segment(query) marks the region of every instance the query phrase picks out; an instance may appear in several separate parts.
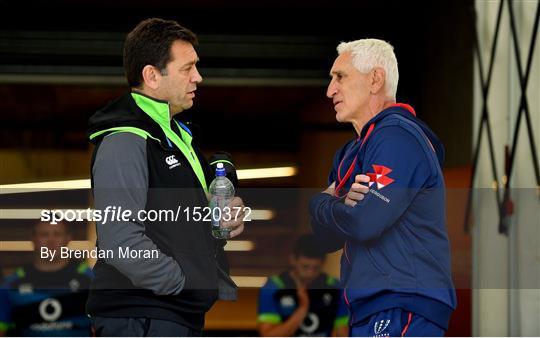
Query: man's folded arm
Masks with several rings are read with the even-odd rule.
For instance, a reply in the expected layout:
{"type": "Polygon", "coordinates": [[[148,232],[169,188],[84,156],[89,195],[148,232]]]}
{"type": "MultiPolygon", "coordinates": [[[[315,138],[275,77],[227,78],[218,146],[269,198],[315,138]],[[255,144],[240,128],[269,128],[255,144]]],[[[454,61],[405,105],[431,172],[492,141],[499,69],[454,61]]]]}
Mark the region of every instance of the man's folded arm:
{"type": "MultiPolygon", "coordinates": [[[[366,241],[378,238],[388,229],[395,224],[409,206],[420,189],[431,176],[431,170],[423,149],[415,138],[408,132],[399,127],[387,127],[385,131],[371,141],[365,159],[374,175],[376,170],[373,166],[385,167],[384,174],[379,174],[378,181],[383,176],[392,181],[384,185],[374,181],[365,197],[353,207],[344,204],[343,200],[325,193],[318,194],[311,199],[309,207],[315,232],[325,233],[332,230],[342,236],[359,241],[366,241]]],[[[368,174],[358,172],[354,174],[368,174]]]]}

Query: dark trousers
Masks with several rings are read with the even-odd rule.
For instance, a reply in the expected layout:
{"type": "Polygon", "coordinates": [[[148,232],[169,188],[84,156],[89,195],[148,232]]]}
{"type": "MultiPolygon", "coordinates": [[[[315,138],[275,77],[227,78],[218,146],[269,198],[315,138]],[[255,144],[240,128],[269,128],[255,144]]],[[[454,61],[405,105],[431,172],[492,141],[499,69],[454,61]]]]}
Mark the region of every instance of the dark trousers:
{"type": "Polygon", "coordinates": [[[165,337],[176,336],[188,337],[195,336],[201,336],[202,332],[199,330],[195,330],[175,322],[150,318],[146,318],[142,317],[138,318],[123,318],[101,317],[93,317],[92,320],[94,333],[96,337],[107,336],[119,336],[123,337],[127,336],[134,337],[146,337],[167,336],[165,337]]]}

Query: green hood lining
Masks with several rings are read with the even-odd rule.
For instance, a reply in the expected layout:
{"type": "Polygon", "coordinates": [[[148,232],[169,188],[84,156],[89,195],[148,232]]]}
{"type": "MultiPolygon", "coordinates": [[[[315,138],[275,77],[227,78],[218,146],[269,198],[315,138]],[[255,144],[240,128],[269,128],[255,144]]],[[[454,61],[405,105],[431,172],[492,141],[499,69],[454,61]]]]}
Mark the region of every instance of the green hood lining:
{"type": "MultiPolygon", "coordinates": [[[[192,136],[180,126],[176,120],[174,121],[178,126],[181,136],[175,133],[170,126],[170,117],[168,103],[150,98],[142,94],[132,92],[131,95],[137,105],[154,121],[158,124],[168,139],[182,152],[184,156],[189,162],[201,185],[206,193],[208,193],[208,188],[203,170],[200,162],[191,144],[192,136]]],[[[122,132],[129,132],[137,135],[145,139],[150,138],[161,143],[160,139],[153,136],[148,132],[139,128],[127,126],[109,128],[96,132],[90,135],[90,140],[107,133],[108,134],[122,132]]]]}

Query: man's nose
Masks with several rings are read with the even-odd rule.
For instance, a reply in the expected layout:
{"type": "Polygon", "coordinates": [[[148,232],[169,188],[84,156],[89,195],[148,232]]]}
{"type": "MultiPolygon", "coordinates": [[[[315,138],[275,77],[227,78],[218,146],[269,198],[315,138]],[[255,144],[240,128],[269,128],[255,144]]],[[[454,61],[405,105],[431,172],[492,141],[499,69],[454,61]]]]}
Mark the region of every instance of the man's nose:
{"type": "Polygon", "coordinates": [[[203,81],[202,77],[199,72],[197,68],[195,66],[195,71],[193,75],[192,81],[196,83],[199,83],[203,81]]]}
{"type": "Polygon", "coordinates": [[[333,81],[332,80],[328,86],[326,94],[328,98],[333,98],[337,91],[336,87],[333,83],[333,81]]]}

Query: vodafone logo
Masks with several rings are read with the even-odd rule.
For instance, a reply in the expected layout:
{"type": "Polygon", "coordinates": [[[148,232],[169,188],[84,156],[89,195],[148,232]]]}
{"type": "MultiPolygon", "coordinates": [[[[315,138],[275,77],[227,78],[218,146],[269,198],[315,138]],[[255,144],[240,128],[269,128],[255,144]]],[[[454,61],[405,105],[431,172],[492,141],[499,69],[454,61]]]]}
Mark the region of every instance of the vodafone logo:
{"type": "Polygon", "coordinates": [[[300,330],[308,334],[313,334],[318,328],[320,324],[320,320],[318,316],[310,311],[303,322],[300,327],[300,330]]]}
{"type": "Polygon", "coordinates": [[[57,299],[53,298],[48,298],[44,300],[39,304],[39,313],[42,318],[46,321],[51,322],[55,321],[61,317],[62,313],[62,307],[60,303],[57,299]]]}
{"type": "Polygon", "coordinates": [[[374,170],[374,173],[367,173],[367,174],[370,178],[369,187],[371,187],[375,182],[377,185],[377,189],[380,190],[395,181],[391,178],[387,176],[387,175],[393,171],[389,168],[381,165],[374,165],[376,164],[372,165],[372,166],[374,170]]]}

